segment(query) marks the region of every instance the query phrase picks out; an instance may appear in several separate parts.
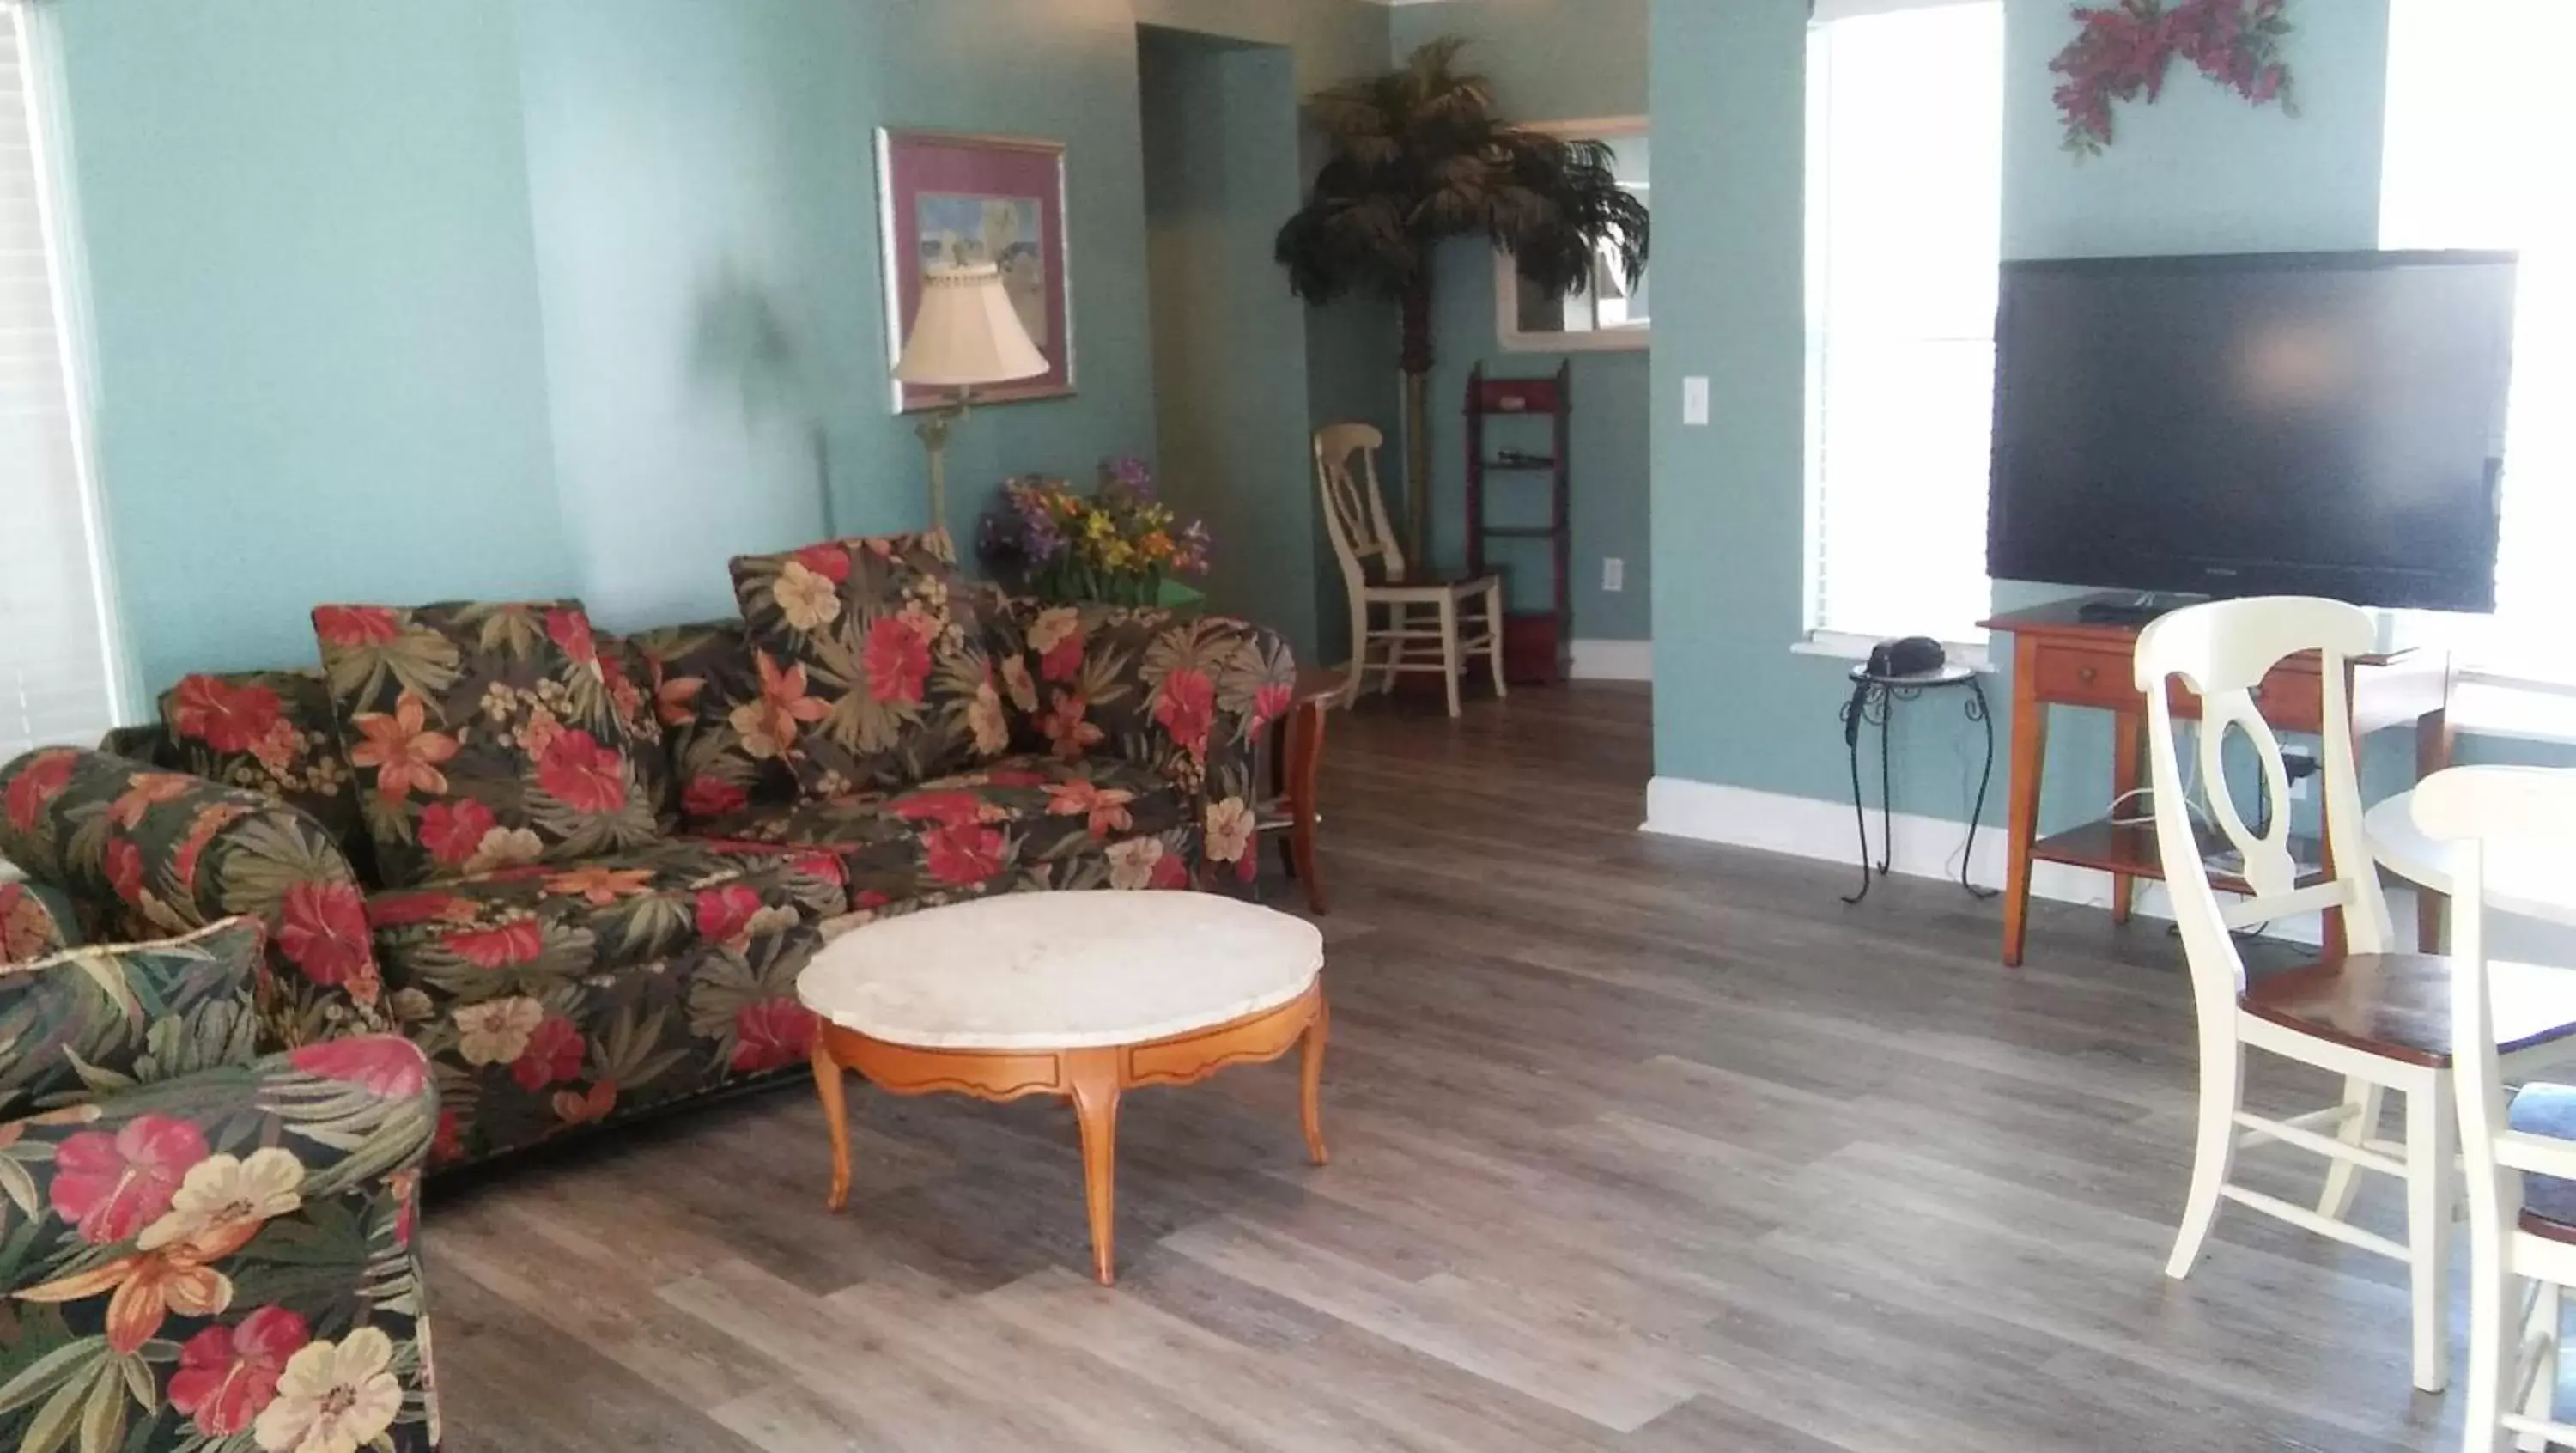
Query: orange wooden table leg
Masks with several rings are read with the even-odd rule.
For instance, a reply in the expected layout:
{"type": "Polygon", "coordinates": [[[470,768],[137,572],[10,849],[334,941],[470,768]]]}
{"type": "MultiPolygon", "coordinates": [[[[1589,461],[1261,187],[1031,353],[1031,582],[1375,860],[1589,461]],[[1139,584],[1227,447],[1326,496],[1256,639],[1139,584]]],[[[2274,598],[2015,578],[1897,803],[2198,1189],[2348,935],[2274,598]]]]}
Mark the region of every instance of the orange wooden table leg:
{"type": "MultiPolygon", "coordinates": [[[[2114,815],[2136,815],[2136,804],[2124,801],[2141,786],[2145,717],[2123,711],[2114,716],[2113,800],[2122,804],[2114,815]]],[[[2114,873],[2112,877],[2111,917],[2115,924],[2125,925],[2131,921],[2137,881],[2132,875],[2114,873]]]]}
{"type": "Polygon", "coordinates": [[[832,1157],[831,1182],[827,1205],[829,1211],[840,1212],[845,1208],[851,1179],[851,1161],[846,1112],[845,1071],[831,1055],[822,1033],[818,1032],[811,1056],[818,1094],[825,1117],[832,1157]]]}
{"type": "Polygon", "coordinates": [[[1313,1017],[1303,1033],[1301,1073],[1301,1118],[1303,1131],[1312,1163],[1319,1166],[1330,1163],[1320,1121],[1320,1089],[1329,1022],[1329,1006],[1319,993],[1313,1017]]]}
{"type": "Polygon", "coordinates": [[[2017,967],[2023,962],[2032,872],[2031,849],[2036,840],[2048,710],[2037,698],[2038,639],[2025,635],[2016,638],[2016,660],[2012,712],[2009,783],[2007,880],[2004,895],[2003,964],[2017,967]]]}
{"type": "Polygon", "coordinates": [[[1116,1049],[1073,1050],[1065,1056],[1067,1076],[1078,1121],[1084,1166],[1085,1188],[1096,1279],[1103,1287],[1115,1284],[1115,1170],[1117,1118],[1121,1095],[1119,1053],[1116,1049]]]}

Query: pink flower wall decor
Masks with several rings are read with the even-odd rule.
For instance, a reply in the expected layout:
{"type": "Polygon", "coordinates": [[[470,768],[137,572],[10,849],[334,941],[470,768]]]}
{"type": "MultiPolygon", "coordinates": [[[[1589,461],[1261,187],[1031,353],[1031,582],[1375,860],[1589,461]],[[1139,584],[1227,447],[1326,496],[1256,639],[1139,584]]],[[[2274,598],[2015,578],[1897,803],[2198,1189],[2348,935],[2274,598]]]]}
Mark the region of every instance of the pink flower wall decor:
{"type": "Polygon", "coordinates": [[[2113,140],[2113,102],[2158,99],[2169,64],[2178,56],[2257,106],[2278,102],[2287,114],[2296,115],[2288,70],[2280,55],[2282,40],[2292,28],[2284,17],[2287,0],[2179,0],[2168,8],[2165,0],[2118,0],[2114,4],[2073,8],[2078,34],[2049,64],[2061,79],[2053,98],[2065,122],[2065,148],[2081,157],[2096,155],[2113,140]]]}

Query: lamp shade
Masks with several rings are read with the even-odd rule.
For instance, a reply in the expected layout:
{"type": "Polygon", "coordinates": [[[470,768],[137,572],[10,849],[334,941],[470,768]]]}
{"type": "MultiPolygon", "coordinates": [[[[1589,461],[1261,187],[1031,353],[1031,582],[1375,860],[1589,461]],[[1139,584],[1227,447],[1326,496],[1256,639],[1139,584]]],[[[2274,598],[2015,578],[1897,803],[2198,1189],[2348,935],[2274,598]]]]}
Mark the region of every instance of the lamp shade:
{"type": "Polygon", "coordinates": [[[929,387],[966,387],[1035,377],[1049,372],[1052,367],[1026,331],[996,266],[927,269],[924,275],[920,304],[895,377],[906,384],[929,387]]]}

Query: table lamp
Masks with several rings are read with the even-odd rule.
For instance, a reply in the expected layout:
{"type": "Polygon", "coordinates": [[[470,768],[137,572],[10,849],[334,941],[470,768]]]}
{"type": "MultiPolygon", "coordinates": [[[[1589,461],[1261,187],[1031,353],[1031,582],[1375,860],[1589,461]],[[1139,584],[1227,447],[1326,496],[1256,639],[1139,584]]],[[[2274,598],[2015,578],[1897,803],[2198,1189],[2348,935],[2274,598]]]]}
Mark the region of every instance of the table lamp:
{"type": "Polygon", "coordinates": [[[969,412],[974,387],[1044,375],[1052,367],[1023,326],[997,267],[990,264],[925,270],[919,309],[894,377],[904,385],[954,390],[953,400],[929,413],[917,429],[928,455],[930,528],[945,529],[944,453],[951,431],[969,412]]]}

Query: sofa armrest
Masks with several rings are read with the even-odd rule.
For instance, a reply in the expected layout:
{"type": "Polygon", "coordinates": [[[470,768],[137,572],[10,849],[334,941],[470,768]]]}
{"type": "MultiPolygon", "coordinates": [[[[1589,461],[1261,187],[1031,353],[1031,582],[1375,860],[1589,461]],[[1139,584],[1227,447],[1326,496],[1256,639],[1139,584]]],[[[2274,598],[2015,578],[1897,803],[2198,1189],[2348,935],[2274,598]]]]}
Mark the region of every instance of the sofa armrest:
{"type": "Polygon", "coordinates": [[[259,999],[270,1045],[283,1047],[391,1027],[364,913],[364,893],[350,864],[318,821],[273,798],[99,752],[49,747],[0,768],[0,856],[72,898],[101,938],[130,940],[174,935],[232,915],[256,915],[269,930],[259,999]]]}
{"type": "Polygon", "coordinates": [[[1291,649],[1276,631],[1237,619],[1102,605],[1054,606],[1017,598],[1009,602],[996,659],[1018,732],[1033,745],[1066,757],[1105,752],[1165,770],[1198,802],[1209,861],[1247,880],[1257,868],[1255,765],[1260,733],[1290,708],[1297,673],[1291,649]]]}
{"type": "Polygon", "coordinates": [[[0,1198],[13,1225],[7,1289],[11,1335],[0,1339],[0,1440],[40,1442],[39,1426],[81,1427],[84,1448],[301,1447],[326,1404],[339,1408],[356,1446],[428,1453],[437,1439],[420,1270],[411,1242],[418,1185],[437,1112],[426,1059],[399,1037],[346,1038],[132,1089],[92,1103],[0,1126],[0,1198]]]}

